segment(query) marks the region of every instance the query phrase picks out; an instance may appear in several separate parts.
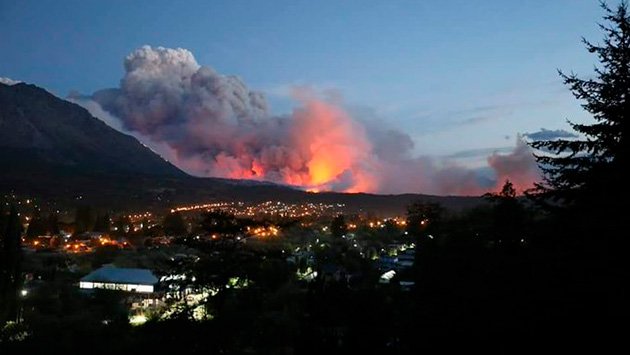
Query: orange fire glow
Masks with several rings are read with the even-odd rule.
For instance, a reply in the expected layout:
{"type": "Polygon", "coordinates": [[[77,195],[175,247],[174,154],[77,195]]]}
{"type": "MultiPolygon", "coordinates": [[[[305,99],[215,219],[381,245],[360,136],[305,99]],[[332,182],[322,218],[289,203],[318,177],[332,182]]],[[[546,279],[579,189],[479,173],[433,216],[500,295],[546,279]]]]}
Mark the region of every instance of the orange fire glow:
{"type": "Polygon", "coordinates": [[[337,191],[350,193],[373,192],[383,192],[384,187],[402,182],[406,191],[422,191],[428,189],[439,194],[468,195],[478,195],[500,188],[508,176],[520,194],[539,178],[539,172],[527,145],[519,140],[513,153],[503,155],[495,154],[488,157],[488,164],[497,174],[496,188],[480,185],[474,174],[464,168],[453,167],[439,168],[428,163],[425,175],[421,167],[412,167],[420,162],[400,163],[386,161],[376,156],[365,127],[359,121],[355,120],[339,105],[317,99],[310,93],[298,92],[295,97],[303,104],[292,113],[287,129],[287,134],[277,146],[271,146],[261,154],[240,143],[235,143],[233,156],[223,152],[215,156],[216,170],[220,176],[236,179],[269,180],[303,188],[308,192],[337,191]]]}
{"type": "Polygon", "coordinates": [[[301,156],[306,157],[306,173],[299,177],[289,176],[287,181],[300,181],[312,191],[330,190],[333,185],[342,185],[341,190],[348,192],[368,191],[374,188],[374,178],[365,171],[364,166],[370,159],[371,145],[368,140],[364,129],[350,118],[348,114],[338,107],[312,98],[307,98],[303,100],[304,107],[295,113],[296,124],[292,133],[295,144],[301,151],[301,156]]]}
{"type": "MultiPolygon", "coordinates": [[[[318,100],[307,95],[299,95],[304,107],[294,111],[293,124],[290,130],[290,146],[294,149],[290,154],[295,154],[291,166],[281,169],[279,176],[273,176],[273,180],[304,188],[308,191],[315,192],[330,190],[349,192],[365,192],[374,191],[377,187],[375,177],[364,168],[370,164],[372,147],[366,135],[365,129],[354,121],[349,115],[338,106],[318,100]]],[[[227,178],[242,179],[270,179],[261,157],[251,157],[251,166],[243,168],[231,157],[220,155],[215,159],[227,178]]]]}

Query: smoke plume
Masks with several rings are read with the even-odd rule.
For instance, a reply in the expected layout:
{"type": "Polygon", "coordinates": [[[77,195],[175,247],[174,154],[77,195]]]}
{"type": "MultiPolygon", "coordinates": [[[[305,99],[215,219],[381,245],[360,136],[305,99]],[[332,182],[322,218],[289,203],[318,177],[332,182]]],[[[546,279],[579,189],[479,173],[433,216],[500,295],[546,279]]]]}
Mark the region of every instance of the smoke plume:
{"type": "MultiPolygon", "coordinates": [[[[301,104],[289,116],[271,116],[264,94],[249,89],[239,77],[222,75],[208,67],[199,65],[190,50],[143,46],[126,57],[124,63],[125,73],[119,88],[96,91],[91,98],[94,102],[84,105],[94,113],[102,109],[120,120],[121,128],[146,141],[166,158],[193,175],[267,180],[297,186],[314,191],[327,190],[354,192],[379,192],[386,193],[417,192],[443,194],[479,194],[488,190],[488,186],[482,186],[478,174],[474,170],[424,157],[410,157],[414,144],[408,135],[381,125],[353,118],[341,105],[320,99],[306,90],[296,90],[294,97],[301,104]]],[[[516,186],[522,189],[538,178],[538,172],[527,145],[519,140],[513,153],[506,155],[494,154],[488,158],[488,165],[495,170],[496,185],[506,178],[516,181],[516,186]]]]}
{"type": "Polygon", "coordinates": [[[514,187],[518,192],[522,192],[527,189],[532,187],[533,183],[540,180],[541,174],[537,164],[533,157],[531,149],[520,136],[517,137],[516,146],[513,152],[505,155],[493,154],[487,160],[490,167],[495,171],[498,183],[501,183],[508,179],[513,183],[514,187]]]}

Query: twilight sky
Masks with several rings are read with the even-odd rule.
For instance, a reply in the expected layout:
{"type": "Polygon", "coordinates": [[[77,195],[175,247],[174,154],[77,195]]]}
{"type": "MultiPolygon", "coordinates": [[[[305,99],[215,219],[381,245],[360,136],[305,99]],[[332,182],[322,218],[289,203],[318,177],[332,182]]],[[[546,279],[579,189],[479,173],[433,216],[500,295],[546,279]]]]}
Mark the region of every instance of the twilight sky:
{"type": "Polygon", "coordinates": [[[58,0],[16,1],[0,0],[0,76],[37,84],[64,98],[72,90],[88,94],[104,88],[117,87],[125,74],[123,64],[124,57],[143,45],[188,49],[200,65],[212,67],[219,73],[239,76],[250,89],[264,92],[274,114],[287,114],[299,103],[291,97],[292,87],[305,86],[321,94],[339,96],[353,114],[376,118],[413,138],[415,155],[444,156],[473,158],[503,147],[512,147],[517,133],[567,128],[565,118],[580,121],[588,118],[558,78],[556,68],[590,76],[595,60],[580,43],[581,36],[595,42],[603,38],[596,25],[603,13],[595,0],[465,1],[444,0],[406,1],[238,1],[76,1],[58,0]]]}

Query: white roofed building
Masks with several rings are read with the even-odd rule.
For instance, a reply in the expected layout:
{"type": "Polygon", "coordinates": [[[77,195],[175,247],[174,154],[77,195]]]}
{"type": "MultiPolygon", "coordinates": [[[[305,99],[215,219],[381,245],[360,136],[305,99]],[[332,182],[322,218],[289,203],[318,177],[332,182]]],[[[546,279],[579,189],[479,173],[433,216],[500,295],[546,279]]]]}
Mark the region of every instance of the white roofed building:
{"type": "Polygon", "coordinates": [[[103,266],[80,279],[79,286],[82,289],[103,289],[118,290],[139,293],[150,293],[154,292],[154,286],[158,283],[158,279],[149,269],[125,268],[118,268],[111,266],[103,266]]]}

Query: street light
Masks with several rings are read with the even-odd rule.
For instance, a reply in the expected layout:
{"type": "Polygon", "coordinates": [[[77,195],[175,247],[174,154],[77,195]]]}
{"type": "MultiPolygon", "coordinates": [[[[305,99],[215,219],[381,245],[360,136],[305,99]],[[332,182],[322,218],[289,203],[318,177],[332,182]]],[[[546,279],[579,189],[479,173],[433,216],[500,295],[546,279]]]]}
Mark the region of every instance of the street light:
{"type": "MultiPolygon", "coordinates": [[[[21,323],[23,316],[24,307],[23,302],[22,300],[18,300],[18,307],[17,318],[16,320],[18,324],[21,323]]],[[[26,289],[21,289],[20,292],[21,298],[25,298],[28,294],[28,290],[26,289]]]]}

